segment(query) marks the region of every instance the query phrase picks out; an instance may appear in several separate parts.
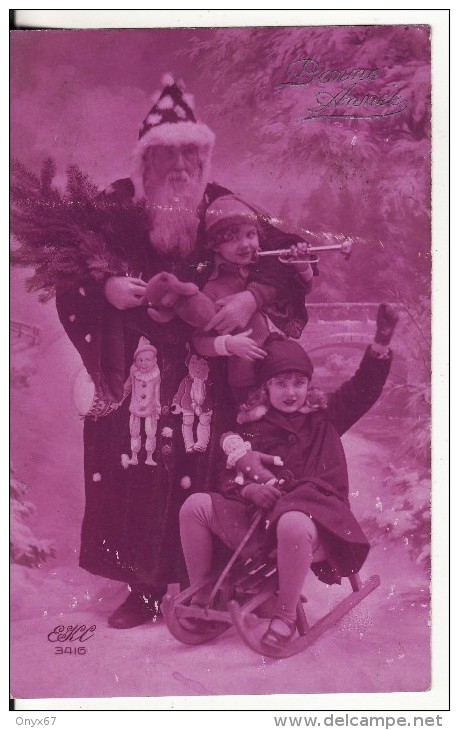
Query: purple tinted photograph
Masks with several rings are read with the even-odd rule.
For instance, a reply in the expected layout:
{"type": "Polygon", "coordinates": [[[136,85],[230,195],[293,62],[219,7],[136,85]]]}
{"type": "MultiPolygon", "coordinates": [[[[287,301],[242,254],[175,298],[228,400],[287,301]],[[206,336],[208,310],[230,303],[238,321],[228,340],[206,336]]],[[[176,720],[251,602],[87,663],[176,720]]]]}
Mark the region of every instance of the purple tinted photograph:
{"type": "Polygon", "coordinates": [[[431,570],[431,28],[426,25],[321,26],[12,31],[11,36],[11,466],[10,470],[11,640],[11,695],[23,699],[427,692],[431,686],[430,574],[431,570]]]}

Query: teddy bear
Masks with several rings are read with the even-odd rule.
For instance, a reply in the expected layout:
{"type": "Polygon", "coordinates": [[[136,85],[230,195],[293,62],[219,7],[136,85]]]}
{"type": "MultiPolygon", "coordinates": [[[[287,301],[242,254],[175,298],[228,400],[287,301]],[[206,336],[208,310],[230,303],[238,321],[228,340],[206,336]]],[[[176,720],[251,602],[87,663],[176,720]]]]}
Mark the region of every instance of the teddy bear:
{"type": "Polygon", "coordinates": [[[148,315],[157,322],[164,323],[171,321],[176,316],[193,326],[201,328],[205,327],[215,314],[216,310],[214,303],[193,283],[180,281],[174,274],[167,272],[160,272],[151,278],[147,284],[145,293],[148,303],[148,315]]]}
{"type": "Polygon", "coordinates": [[[265,464],[271,464],[277,466],[283,466],[283,460],[279,457],[253,450],[250,442],[244,441],[240,435],[232,432],[222,434],[220,442],[224,452],[228,456],[226,467],[229,469],[236,468],[237,474],[234,481],[241,486],[245,483],[245,478],[249,482],[256,482],[262,484],[274,484],[276,481],[276,477],[270,470],[266,468],[265,464]]]}

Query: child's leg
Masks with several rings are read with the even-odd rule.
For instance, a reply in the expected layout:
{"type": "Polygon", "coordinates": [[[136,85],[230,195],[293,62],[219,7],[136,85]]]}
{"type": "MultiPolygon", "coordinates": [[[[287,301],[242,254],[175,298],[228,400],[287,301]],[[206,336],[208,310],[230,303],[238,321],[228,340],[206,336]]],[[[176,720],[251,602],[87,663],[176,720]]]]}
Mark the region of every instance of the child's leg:
{"type": "MultiPolygon", "coordinates": [[[[180,512],[180,529],[181,541],[189,578],[191,585],[210,577],[212,569],[212,534],[213,518],[212,501],[210,495],[205,493],[197,493],[190,496],[183,505],[180,512]]],[[[193,600],[199,602],[207,597],[206,591],[200,591],[193,600]]]]}
{"type": "MultiPolygon", "coordinates": [[[[291,622],[296,619],[296,608],[304,582],[312,561],[312,556],[319,543],[317,529],[312,519],[304,513],[291,511],[280,516],[277,527],[277,559],[279,579],[279,594],[274,614],[291,622]]],[[[288,635],[288,628],[283,621],[274,620],[273,627],[280,633],[288,635]]]]}

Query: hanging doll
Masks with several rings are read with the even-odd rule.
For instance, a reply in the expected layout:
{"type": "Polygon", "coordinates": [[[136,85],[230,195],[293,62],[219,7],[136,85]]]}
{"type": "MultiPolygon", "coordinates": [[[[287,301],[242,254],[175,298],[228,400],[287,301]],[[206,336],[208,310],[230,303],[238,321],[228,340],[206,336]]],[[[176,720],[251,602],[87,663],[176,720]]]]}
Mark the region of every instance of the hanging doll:
{"type": "Polygon", "coordinates": [[[202,452],[206,450],[210,436],[210,426],[212,414],[212,401],[208,385],[209,367],[206,359],[194,354],[188,356],[186,362],[189,373],[181,382],[172,402],[172,412],[176,414],[182,413],[182,431],[186,452],[190,453],[194,451],[202,452]],[[196,428],[196,442],[194,435],[194,428],[195,418],[199,419],[196,428]]]}
{"type": "Polygon", "coordinates": [[[137,348],[134,354],[134,360],[130,370],[130,375],[125,388],[131,387],[130,419],[131,451],[131,459],[126,454],[122,454],[122,464],[126,468],[130,465],[138,465],[138,454],[141,448],[141,419],[144,419],[146,438],[145,448],[147,453],[145,464],[153,466],[158,465],[153,459],[153,453],[156,447],[156,440],[157,422],[161,412],[160,399],[160,373],[157,363],[157,350],[145,337],[141,337],[137,348]]]}

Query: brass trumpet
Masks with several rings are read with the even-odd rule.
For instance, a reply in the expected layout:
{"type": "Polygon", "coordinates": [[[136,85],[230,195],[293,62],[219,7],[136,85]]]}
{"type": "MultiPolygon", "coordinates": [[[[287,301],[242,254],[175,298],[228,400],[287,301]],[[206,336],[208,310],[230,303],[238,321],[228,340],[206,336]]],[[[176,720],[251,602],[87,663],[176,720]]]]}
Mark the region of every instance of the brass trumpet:
{"type": "MultiPolygon", "coordinates": [[[[319,257],[315,254],[327,251],[339,251],[347,261],[349,259],[352,251],[353,242],[348,238],[339,244],[332,244],[321,246],[314,246],[308,243],[306,252],[300,258],[309,257],[312,263],[316,263],[319,261],[319,257]],[[310,256],[311,253],[313,257],[310,256]]],[[[292,248],[263,251],[260,250],[257,254],[257,257],[270,257],[277,256],[282,261],[288,263],[292,258],[292,248]]]]}

